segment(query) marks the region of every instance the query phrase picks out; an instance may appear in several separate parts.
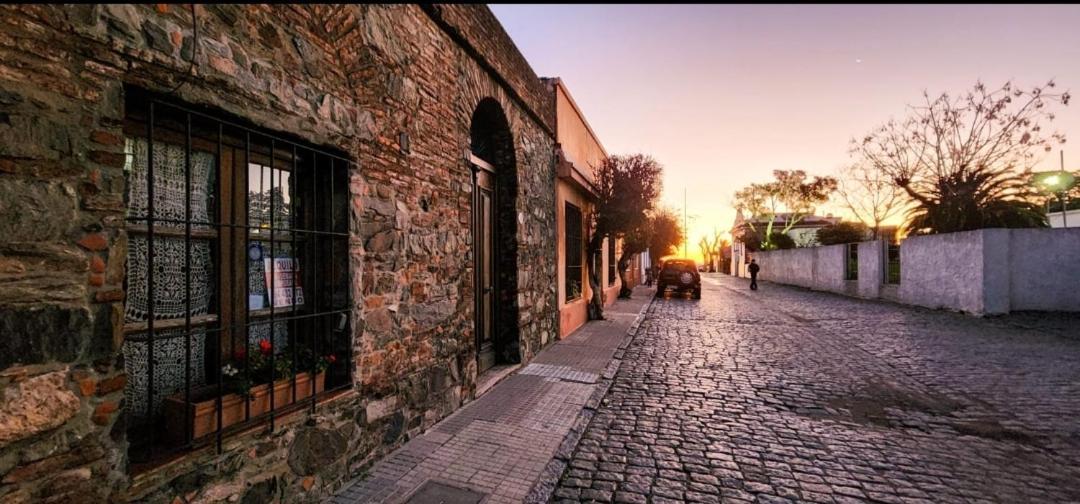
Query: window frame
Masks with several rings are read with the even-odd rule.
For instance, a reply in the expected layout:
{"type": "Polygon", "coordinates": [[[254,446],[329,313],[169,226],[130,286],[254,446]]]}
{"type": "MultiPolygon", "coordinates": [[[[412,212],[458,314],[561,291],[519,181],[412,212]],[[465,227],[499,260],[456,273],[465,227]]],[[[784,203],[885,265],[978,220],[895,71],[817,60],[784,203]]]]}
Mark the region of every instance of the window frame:
{"type": "Polygon", "coordinates": [[[615,286],[617,274],[616,255],[616,241],[614,237],[610,236],[608,238],[608,245],[607,249],[608,263],[607,271],[608,275],[608,287],[615,286]]]}
{"type": "Polygon", "coordinates": [[[901,264],[900,245],[898,242],[890,240],[885,242],[883,246],[883,262],[884,266],[883,271],[883,283],[889,285],[897,285],[901,283],[901,264]],[[895,275],[892,269],[895,263],[895,275]]]}
{"type": "MultiPolygon", "coordinates": [[[[145,142],[148,160],[144,169],[147,201],[143,216],[131,216],[133,208],[125,196],[125,230],[130,238],[146,241],[145,273],[147,314],[144,321],[131,321],[126,314],[121,324],[125,345],[143,343],[147,355],[145,389],[130,392],[146,396],[145,445],[130,443],[128,453],[134,473],[171,455],[215,442],[220,454],[223,437],[267,421],[273,431],[276,416],[305,409],[314,413],[317,402],[352,386],[352,359],[348,247],[348,175],[358,164],[339,154],[248,123],[221,111],[202,109],[140,89],[126,88],[124,131],[126,156],[134,156],[138,140],[145,142]],[[251,330],[260,325],[269,326],[269,372],[275,393],[269,394],[270,410],[252,416],[250,400],[244,400],[244,420],[195,439],[185,418],[182,442],[157,443],[160,434],[176,436],[153,421],[163,415],[155,404],[155,339],[184,339],[183,391],[159,393],[163,396],[183,395],[184,403],[192,407],[193,392],[213,389],[218,427],[222,424],[223,364],[234,361],[237,348],[242,345],[245,373],[253,350],[251,330]],[[274,282],[280,275],[261,273],[269,283],[263,309],[249,306],[253,260],[247,256],[251,245],[270,246],[269,259],[279,258],[279,247],[288,247],[287,256],[298,262],[296,278],[302,291],[286,289],[287,295],[306,294],[303,304],[274,306],[274,282]],[[155,250],[159,239],[183,238],[184,317],[163,319],[156,316],[155,267],[155,250]],[[155,214],[156,189],[161,182],[155,178],[155,146],[183,149],[184,219],[164,219],[155,214]],[[208,304],[205,316],[192,316],[191,243],[197,240],[209,242],[211,271],[208,281],[208,304]],[[208,192],[206,222],[193,220],[191,208],[192,157],[201,152],[213,156],[208,192]],[[273,350],[277,328],[282,325],[289,327],[284,337],[293,351],[290,362],[291,402],[275,407],[276,385],[287,378],[275,376],[275,357],[288,356],[273,350]],[[253,171],[270,174],[268,226],[253,227],[249,177],[253,171]],[[202,333],[204,385],[193,385],[191,357],[194,335],[202,333]],[[275,222],[274,189],[282,188],[288,179],[288,223],[275,222]],[[317,361],[334,356],[325,371],[327,386],[319,392],[315,378],[319,373],[317,361]],[[310,372],[310,393],[302,398],[297,388],[297,375],[310,372]],[[321,340],[329,345],[326,356],[319,355],[321,340]],[[300,367],[301,358],[312,363],[310,369],[300,367]],[[175,330],[180,334],[161,335],[163,330],[175,330]],[[331,375],[339,383],[330,387],[331,375]]],[[[125,195],[131,191],[136,160],[125,168],[125,195]]],[[[125,311],[133,286],[125,279],[125,311]]],[[[125,257],[125,277],[132,266],[130,249],[125,257]]],[[[130,374],[141,372],[128,361],[124,370],[130,374]]]]}
{"type": "Polygon", "coordinates": [[[565,302],[575,301],[584,298],[584,218],[581,208],[566,200],[564,204],[564,239],[565,247],[564,254],[565,302]],[[575,278],[578,289],[576,295],[572,295],[575,278]]]}
{"type": "Polygon", "coordinates": [[[850,281],[858,281],[858,243],[847,243],[845,251],[845,280],[850,281]]]}

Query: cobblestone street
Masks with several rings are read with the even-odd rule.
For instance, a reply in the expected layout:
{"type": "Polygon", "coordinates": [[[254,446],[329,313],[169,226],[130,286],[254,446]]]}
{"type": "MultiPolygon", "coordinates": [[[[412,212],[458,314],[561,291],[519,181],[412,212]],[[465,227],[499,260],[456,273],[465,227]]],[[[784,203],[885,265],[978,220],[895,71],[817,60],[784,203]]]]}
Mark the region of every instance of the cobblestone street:
{"type": "Polygon", "coordinates": [[[665,502],[674,501],[713,502],[1080,502],[1080,338],[1075,338],[1080,322],[1076,315],[1020,315],[981,319],[962,315],[860,300],[764,283],[759,291],[749,292],[746,280],[722,275],[703,275],[703,300],[660,298],[653,303],[606,397],[587,429],[554,495],[557,501],[665,502]]]}

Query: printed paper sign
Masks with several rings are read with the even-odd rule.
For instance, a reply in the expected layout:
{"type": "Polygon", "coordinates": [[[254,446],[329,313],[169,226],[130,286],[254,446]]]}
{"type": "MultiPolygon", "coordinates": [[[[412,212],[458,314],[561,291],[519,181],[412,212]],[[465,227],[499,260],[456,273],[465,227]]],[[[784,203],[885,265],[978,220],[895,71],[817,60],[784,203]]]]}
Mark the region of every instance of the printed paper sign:
{"type": "Polygon", "coordinates": [[[265,258],[264,262],[267,293],[272,291],[271,302],[273,307],[284,307],[304,304],[304,299],[301,280],[299,261],[293,258],[265,258]]]}

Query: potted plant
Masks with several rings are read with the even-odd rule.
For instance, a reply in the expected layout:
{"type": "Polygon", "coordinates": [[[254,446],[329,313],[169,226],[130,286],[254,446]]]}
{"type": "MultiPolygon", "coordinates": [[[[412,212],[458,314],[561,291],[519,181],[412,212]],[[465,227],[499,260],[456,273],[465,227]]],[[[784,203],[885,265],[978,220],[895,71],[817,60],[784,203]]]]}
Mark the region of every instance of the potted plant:
{"type": "Polygon", "coordinates": [[[168,438],[176,445],[185,443],[185,433],[189,431],[193,440],[218,431],[218,390],[221,394],[220,428],[224,428],[284,407],[312,395],[312,378],[316,395],[325,389],[325,370],[337,360],[333,354],[314,357],[309,349],[298,350],[297,366],[293,366],[292,351],[284,347],[281,352],[274,352],[270,341],[263,339],[257,342],[257,351],[249,354],[243,349],[234,352],[223,365],[221,371],[221,386],[215,385],[200,387],[191,391],[190,399],[186,401],[183,392],[165,398],[166,427],[168,438]]]}

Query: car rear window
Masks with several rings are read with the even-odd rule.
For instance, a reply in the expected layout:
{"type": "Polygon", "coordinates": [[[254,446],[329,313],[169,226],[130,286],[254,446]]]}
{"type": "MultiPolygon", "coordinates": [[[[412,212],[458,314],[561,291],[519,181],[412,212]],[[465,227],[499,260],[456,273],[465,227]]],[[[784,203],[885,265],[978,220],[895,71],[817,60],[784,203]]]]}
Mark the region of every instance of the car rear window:
{"type": "Polygon", "coordinates": [[[672,261],[665,264],[664,269],[670,269],[676,271],[695,270],[694,265],[686,261],[672,261]]]}

